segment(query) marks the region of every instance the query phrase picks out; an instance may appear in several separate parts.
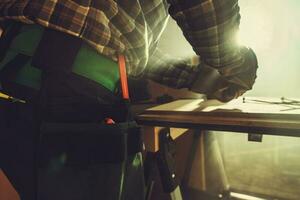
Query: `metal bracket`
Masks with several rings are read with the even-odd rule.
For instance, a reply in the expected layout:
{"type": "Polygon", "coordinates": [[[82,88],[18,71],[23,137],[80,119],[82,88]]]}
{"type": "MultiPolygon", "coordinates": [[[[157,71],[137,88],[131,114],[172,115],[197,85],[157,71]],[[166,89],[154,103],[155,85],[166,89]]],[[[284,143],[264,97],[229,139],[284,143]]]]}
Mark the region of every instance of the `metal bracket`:
{"type": "Polygon", "coordinates": [[[171,136],[169,128],[163,128],[158,132],[159,138],[159,149],[156,153],[151,152],[147,152],[145,163],[145,178],[147,186],[146,200],[150,200],[154,183],[155,173],[155,165],[158,168],[161,180],[162,185],[164,192],[169,193],[172,200],[182,200],[181,191],[180,192],[179,182],[175,172],[175,143],[171,136]]]}
{"type": "Polygon", "coordinates": [[[263,136],[263,134],[260,134],[248,133],[248,141],[255,142],[262,142],[263,136]]]}
{"type": "Polygon", "coordinates": [[[164,191],[168,193],[173,192],[178,185],[179,185],[177,177],[175,171],[175,143],[171,136],[169,128],[165,128],[160,131],[159,135],[160,139],[158,157],[157,163],[158,161],[158,167],[164,191]]]}

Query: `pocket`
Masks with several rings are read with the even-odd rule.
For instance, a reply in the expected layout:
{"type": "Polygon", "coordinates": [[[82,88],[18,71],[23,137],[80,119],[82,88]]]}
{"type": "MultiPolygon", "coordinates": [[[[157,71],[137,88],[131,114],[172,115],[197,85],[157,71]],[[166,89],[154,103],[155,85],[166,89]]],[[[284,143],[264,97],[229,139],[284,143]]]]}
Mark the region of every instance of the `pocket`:
{"type": "Polygon", "coordinates": [[[87,199],[94,200],[99,199],[116,200],[121,198],[124,192],[124,178],[129,176],[141,181],[143,180],[142,165],[134,171],[128,171],[126,166],[132,164],[132,158],[139,154],[142,149],[142,144],[140,128],[134,121],[130,122],[106,125],[97,123],[43,123],[41,127],[38,161],[38,199],[49,200],[55,199],[58,200],[83,200],[87,199]]]}
{"type": "Polygon", "coordinates": [[[62,165],[85,166],[102,163],[113,163],[125,161],[128,156],[142,151],[142,143],[140,127],[134,122],[126,122],[124,123],[113,124],[89,123],[43,123],[41,127],[41,131],[39,147],[39,167],[48,166],[54,160],[59,160],[62,165]]]}

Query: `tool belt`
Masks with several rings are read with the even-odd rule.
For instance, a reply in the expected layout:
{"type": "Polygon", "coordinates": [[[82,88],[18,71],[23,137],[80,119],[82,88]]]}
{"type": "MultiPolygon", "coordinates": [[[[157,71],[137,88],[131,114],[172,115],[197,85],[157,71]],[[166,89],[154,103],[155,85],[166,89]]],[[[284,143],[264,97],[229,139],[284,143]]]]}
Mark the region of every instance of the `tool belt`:
{"type": "MultiPolygon", "coordinates": [[[[1,74],[0,79],[4,85],[10,85],[2,88],[12,95],[21,95],[19,94],[14,94],[16,85],[23,86],[37,91],[41,88],[42,76],[42,69],[33,63],[33,58],[36,53],[39,53],[37,48],[46,29],[38,25],[26,25],[14,22],[10,22],[7,26],[4,31],[3,35],[0,39],[0,70],[1,74]]],[[[80,42],[79,49],[74,48],[73,41],[70,44],[64,43],[71,46],[68,50],[71,52],[63,52],[63,50],[59,48],[58,43],[53,44],[45,42],[47,45],[46,49],[52,47],[52,50],[57,52],[56,56],[62,55],[62,58],[54,57],[47,61],[40,61],[46,63],[46,62],[57,61],[60,59],[67,60],[66,55],[70,57],[73,49],[76,54],[71,66],[72,76],[81,79],[86,79],[93,84],[103,92],[107,93],[111,92],[115,93],[118,88],[119,75],[117,63],[106,57],[97,53],[94,49],[84,43],[80,42]]],[[[67,38],[67,34],[61,33],[62,34],[57,33],[55,37],[58,35],[65,35],[61,39],[67,38]]],[[[52,63],[48,63],[49,66],[52,63]]]]}
{"type": "MultiPolygon", "coordinates": [[[[110,199],[115,200],[124,199],[144,199],[144,193],[142,161],[140,153],[142,149],[142,140],[140,128],[131,117],[128,92],[124,87],[121,74],[126,74],[125,59],[119,59],[119,67],[123,70],[118,70],[118,64],[98,54],[84,43],[81,39],[64,33],[34,25],[22,25],[13,23],[2,39],[0,49],[7,48],[2,52],[3,58],[0,65],[0,79],[7,94],[21,98],[22,92],[27,88],[37,92],[37,98],[31,102],[37,105],[39,124],[36,152],[37,162],[37,190],[37,199],[50,200],[54,199],[61,200],[110,199]],[[122,86],[123,99],[117,92],[119,81],[122,86]],[[15,85],[24,87],[22,88],[14,88],[15,85]]],[[[24,107],[29,104],[19,104],[24,107]]]]}
{"type": "MultiPolygon", "coordinates": [[[[1,52],[0,75],[0,79],[3,83],[3,88],[6,89],[6,84],[9,83],[8,91],[14,95],[20,95],[20,90],[15,90],[12,83],[16,83],[38,91],[39,97],[39,113],[41,121],[41,144],[43,155],[40,159],[44,163],[46,155],[50,155],[49,151],[53,151],[53,155],[59,153],[68,152],[74,156],[77,147],[83,151],[93,151],[98,153],[90,152],[92,157],[91,162],[101,161],[105,162],[120,161],[126,159],[127,154],[133,154],[141,151],[142,147],[140,129],[133,120],[130,115],[128,100],[124,100],[116,95],[120,76],[119,73],[118,64],[99,54],[84,43],[78,38],[64,33],[49,29],[36,25],[24,25],[13,21],[5,30],[0,45],[2,51],[5,47],[7,50],[1,52]],[[64,110],[64,103],[58,101],[63,101],[67,98],[71,98],[73,104],[76,100],[73,96],[65,97],[65,91],[61,91],[58,98],[52,95],[53,90],[55,90],[54,84],[65,79],[71,80],[65,84],[78,82],[78,88],[83,80],[94,86],[95,90],[87,91],[83,88],[78,89],[90,94],[97,93],[101,96],[102,100],[99,100],[97,96],[92,100],[97,100],[98,107],[102,107],[106,111],[99,114],[99,122],[90,122],[86,120],[81,120],[65,119],[69,116],[63,116],[64,112],[68,112],[71,110],[64,110]],[[117,116],[113,116],[114,124],[105,124],[103,119],[109,116],[110,112],[112,115],[117,112],[117,116]],[[104,112],[107,116],[101,116],[104,112]],[[54,151],[53,146],[58,148],[54,151]]],[[[89,157],[79,153],[78,161],[89,157]]],[[[88,95],[82,98],[90,99],[88,95]]],[[[74,115],[80,115],[80,113],[74,113],[74,115]]],[[[82,97],[77,100],[81,101],[82,97]]],[[[57,95],[56,91],[53,92],[57,95]]]]}

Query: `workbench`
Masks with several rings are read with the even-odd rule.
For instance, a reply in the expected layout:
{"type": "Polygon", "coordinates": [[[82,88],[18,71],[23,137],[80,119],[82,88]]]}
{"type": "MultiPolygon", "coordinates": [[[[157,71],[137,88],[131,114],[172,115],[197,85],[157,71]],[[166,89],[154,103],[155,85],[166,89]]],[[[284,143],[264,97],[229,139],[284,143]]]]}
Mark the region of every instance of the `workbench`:
{"type": "MultiPolygon", "coordinates": [[[[153,107],[146,110],[137,116],[136,120],[140,125],[144,126],[144,134],[145,147],[147,152],[156,153],[160,152],[160,147],[161,139],[160,135],[166,127],[169,129],[168,134],[174,139],[186,133],[188,129],[193,129],[202,132],[208,130],[238,132],[248,134],[249,140],[260,141],[265,134],[274,135],[300,137],[300,106],[299,101],[294,99],[274,98],[242,97],[227,103],[223,103],[216,100],[192,99],[187,99],[177,100],[173,102],[153,107]]],[[[173,191],[177,193],[177,197],[173,197],[173,199],[182,199],[177,188],[173,191]]],[[[203,184],[205,189],[205,182],[203,184]]]]}

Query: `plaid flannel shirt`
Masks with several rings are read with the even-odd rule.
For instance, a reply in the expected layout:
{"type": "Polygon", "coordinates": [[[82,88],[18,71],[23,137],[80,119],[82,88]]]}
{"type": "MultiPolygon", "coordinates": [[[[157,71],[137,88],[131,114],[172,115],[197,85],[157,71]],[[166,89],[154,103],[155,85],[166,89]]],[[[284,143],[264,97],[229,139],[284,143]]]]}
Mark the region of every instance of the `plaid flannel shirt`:
{"type": "Polygon", "coordinates": [[[229,80],[248,89],[252,87],[241,78],[233,76],[240,74],[244,71],[244,59],[234,39],[239,26],[240,17],[239,13],[238,0],[0,0],[0,20],[13,19],[29,24],[35,23],[73,35],[83,39],[98,52],[116,60],[118,52],[126,55],[129,75],[138,76],[142,74],[149,78],[166,85],[177,88],[190,87],[199,69],[185,61],[178,63],[160,62],[161,57],[155,50],[161,34],[167,22],[169,14],[175,19],[182,30],[184,35],[193,47],[194,51],[201,56],[201,61],[217,69],[223,76],[234,77],[229,80]]]}

